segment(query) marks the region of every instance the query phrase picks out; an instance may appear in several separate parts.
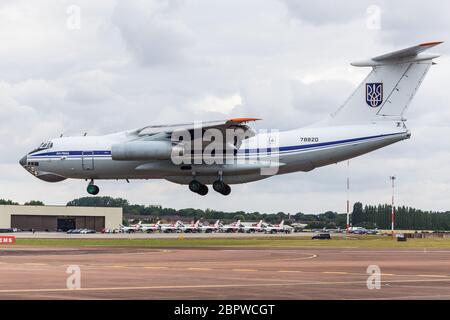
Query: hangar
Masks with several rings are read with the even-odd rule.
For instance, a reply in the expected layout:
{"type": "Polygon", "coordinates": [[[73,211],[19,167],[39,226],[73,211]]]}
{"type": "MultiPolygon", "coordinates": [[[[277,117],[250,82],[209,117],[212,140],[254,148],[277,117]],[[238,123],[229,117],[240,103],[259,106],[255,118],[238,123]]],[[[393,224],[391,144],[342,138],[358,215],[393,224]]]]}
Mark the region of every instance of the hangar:
{"type": "Polygon", "coordinates": [[[0,205],[0,229],[16,228],[22,230],[51,231],[66,231],[70,229],[81,229],[85,228],[100,231],[104,228],[111,229],[117,229],[122,223],[123,212],[121,208],[91,207],[57,206],[33,206],[11,205],[0,205]]]}

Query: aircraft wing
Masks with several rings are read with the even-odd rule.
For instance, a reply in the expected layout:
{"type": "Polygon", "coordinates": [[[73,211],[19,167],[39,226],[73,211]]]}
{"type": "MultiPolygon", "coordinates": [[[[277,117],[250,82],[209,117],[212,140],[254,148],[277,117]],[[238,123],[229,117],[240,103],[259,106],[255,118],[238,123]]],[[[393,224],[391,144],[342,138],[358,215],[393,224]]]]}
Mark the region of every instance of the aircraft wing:
{"type": "Polygon", "coordinates": [[[261,120],[256,118],[231,118],[233,119],[210,121],[194,122],[181,124],[155,125],[148,126],[138,129],[133,132],[134,133],[141,137],[144,136],[149,136],[162,133],[170,134],[176,130],[186,130],[190,131],[199,128],[205,130],[205,129],[216,128],[222,130],[230,128],[241,128],[246,129],[250,128],[245,124],[253,121],[261,120]]]}
{"type": "MultiPolygon", "coordinates": [[[[256,135],[255,131],[248,126],[246,123],[261,120],[256,118],[235,118],[223,120],[200,122],[196,122],[181,124],[163,125],[149,126],[132,131],[131,134],[136,136],[137,139],[143,141],[171,141],[173,132],[186,130],[191,134],[191,140],[197,139],[194,131],[201,130],[203,136],[204,131],[210,129],[217,129],[222,131],[222,137],[227,138],[227,129],[239,129],[239,131],[235,131],[233,142],[227,142],[224,148],[230,148],[237,150],[241,147],[242,141],[256,135]]],[[[204,148],[207,142],[203,141],[203,146],[204,148]]]]}

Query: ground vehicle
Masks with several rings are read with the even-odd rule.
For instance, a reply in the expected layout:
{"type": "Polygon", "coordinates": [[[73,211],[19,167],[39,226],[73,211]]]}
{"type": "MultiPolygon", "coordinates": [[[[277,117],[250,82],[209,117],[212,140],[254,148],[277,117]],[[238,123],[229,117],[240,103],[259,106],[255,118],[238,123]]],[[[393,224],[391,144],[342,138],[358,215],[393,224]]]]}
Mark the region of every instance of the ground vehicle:
{"type": "Polygon", "coordinates": [[[315,239],[327,240],[325,239],[331,239],[331,235],[328,233],[319,233],[312,236],[313,241],[315,239]]]}

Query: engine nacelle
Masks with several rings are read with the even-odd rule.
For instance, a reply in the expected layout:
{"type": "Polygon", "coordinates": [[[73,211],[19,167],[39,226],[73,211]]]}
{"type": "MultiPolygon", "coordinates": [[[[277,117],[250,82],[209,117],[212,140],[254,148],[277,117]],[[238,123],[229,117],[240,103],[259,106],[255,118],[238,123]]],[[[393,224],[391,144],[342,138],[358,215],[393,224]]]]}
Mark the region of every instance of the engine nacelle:
{"type": "Polygon", "coordinates": [[[160,141],[135,141],[133,142],[129,142],[118,144],[112,145],[111,151],[111,155],[113,160],[129,160],[127,161],[136,160],[166,160],[171,159],[172,154],[182,156],[184,149],[180,146],[173,146],[170,142],[160,141]]]}

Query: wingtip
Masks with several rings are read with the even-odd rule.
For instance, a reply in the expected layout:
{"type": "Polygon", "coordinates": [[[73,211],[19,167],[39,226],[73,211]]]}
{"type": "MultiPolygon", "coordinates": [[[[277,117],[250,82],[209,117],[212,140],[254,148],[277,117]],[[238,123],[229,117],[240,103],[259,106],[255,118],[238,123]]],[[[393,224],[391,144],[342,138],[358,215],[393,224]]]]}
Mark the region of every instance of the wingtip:
{"type": "Polygon", "coordinates": [[[233,118],[228,120],[228,121],[233,122],[239,123],[242,122],[257,121],[262,119],[256,118],[250,118],[246,117],[242,117],[240,118],[233,118]]]}
{"type": "Polygon", "coordinates": [[[434,46],[444,43],[444,41],[431,41],[433,42],[429,42],[421,43],[420,46],[434,46]]]}

